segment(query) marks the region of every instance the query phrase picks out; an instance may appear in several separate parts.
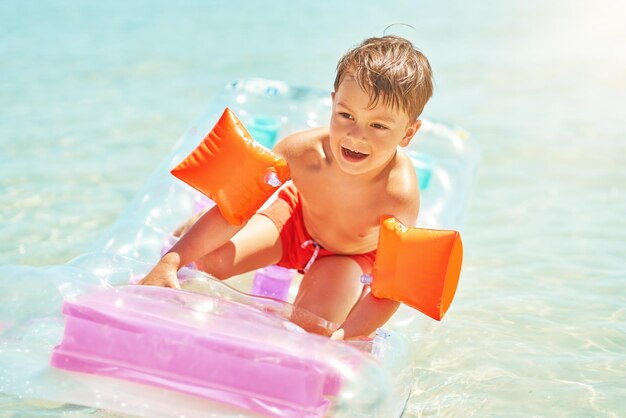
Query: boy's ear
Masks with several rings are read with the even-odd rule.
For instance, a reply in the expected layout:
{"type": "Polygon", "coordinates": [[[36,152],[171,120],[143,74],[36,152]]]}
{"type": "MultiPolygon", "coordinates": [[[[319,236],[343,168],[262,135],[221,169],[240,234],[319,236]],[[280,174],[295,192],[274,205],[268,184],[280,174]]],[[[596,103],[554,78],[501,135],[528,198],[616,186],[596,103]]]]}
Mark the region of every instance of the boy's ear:
{"type": "Polygon", "coordinates": [[[333,92],[335,91],[331,92],[331,100],[334,104],[335,95],[335,92],[333,92]]]}
{"type": "Polygon", "coordinates": [[[408,146],[414,136],[420,128],[421,127],[422,121],[418,119],[416,121],[411,124],[410,124],[405,133],[405,135],[401,141],[399,145],[402,147],[404,147],[408,146]]]}

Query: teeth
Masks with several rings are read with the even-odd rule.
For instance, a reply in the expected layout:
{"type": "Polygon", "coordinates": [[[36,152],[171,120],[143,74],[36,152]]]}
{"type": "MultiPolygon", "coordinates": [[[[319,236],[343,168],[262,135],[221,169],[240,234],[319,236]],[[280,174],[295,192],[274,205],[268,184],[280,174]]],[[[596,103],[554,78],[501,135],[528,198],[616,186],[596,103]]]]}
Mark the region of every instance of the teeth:
{"type": "Polygon", "coordinates": [[[367,154],[361,153],[357,151],[352,150],[344,147],[345,152],[350,156],[357,158],[367,156],[367,154]]]}

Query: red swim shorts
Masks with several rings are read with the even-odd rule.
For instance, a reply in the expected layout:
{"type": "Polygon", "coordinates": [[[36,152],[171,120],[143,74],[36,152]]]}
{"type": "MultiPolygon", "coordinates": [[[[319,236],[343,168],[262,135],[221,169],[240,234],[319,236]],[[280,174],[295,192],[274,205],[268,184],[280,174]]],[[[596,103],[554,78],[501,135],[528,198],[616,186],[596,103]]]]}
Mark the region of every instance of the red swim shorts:
{"type": "MultiPolygon", "coordinates": [[[[321,247],[316,243],[306,230],[304,223],[299,192],[293,184],[289,183],[279,192],[276,200],[258,213],[267,217],[275,224],[279,232],[283,249],[283,255],[278,265],[287,268],[296,269],[301,273],[306,272],[313,262],[317,259],[336,254],[321,247]]],[[[353,259],[357,262],[365,274],[370,274],[374,265],[376,250],[364,254],[344,255],[353,259]]]]}

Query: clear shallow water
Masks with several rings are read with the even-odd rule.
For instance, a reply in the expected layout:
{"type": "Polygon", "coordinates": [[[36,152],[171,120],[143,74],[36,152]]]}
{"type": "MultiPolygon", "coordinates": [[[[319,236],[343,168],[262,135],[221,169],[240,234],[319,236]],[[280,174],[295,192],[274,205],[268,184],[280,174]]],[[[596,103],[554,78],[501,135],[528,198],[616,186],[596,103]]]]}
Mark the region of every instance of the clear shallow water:
{"type": "Polygon", "coordinates": [[[301,4],[294,2],[143,2],[75,3],[70,2],[0,2],[0,264],[60,264],[81,253],[111,224],[180,135],[205,108],[213,93],[229,80],[258,75],[328,89],[333,81],[335,62],[345,50],[367,36],[379,35],[390,22],[407,22],[416,27],[415,33],[402,30],[431,58],[438,89],[424,116],[462,126],[479,139],[483,150],[481,173],[464,229],[465,269],[454,305],[442,323],[434,323],[418,338],[417,379],[406,415],[410,416],[624,416],[626,411],[621,402],[626,394],[626,313],[624,243],[626,236],[626,164],[622,104],[626,91],[626,50],[622,45],[626,32],[621,23],[626,7],[609,2],[528,2],[517,4],[451,2],[443,5],[398,1],[386,2],[384,8],[357,2],[301,4]]]}

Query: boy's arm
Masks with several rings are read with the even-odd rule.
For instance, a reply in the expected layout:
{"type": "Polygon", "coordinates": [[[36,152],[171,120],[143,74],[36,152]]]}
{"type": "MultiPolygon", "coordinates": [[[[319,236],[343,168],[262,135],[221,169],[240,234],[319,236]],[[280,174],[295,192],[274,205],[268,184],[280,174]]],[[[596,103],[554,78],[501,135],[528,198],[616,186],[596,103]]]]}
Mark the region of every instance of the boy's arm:
{"type": "Polygon", "coordinates": [[[214,250],[224,244],[244,226],[235,226],[227,222],[216,205],[202,216],[198,220],[160,260],[139,284],[144,285],[151,285],[176,288],[180,288],[176,273],[183,266],[214,250]]]}
{"type": "Polygon", "coordinates": [[[348,338],[372,334],[378,328],[382,326],[387,322],[400,306],[400,302],[388,299],[380,299],[369,293],[358,302],[340,328],[339,333],[333,335],[334,338],[348,338]]]}
{"type": "Polygon", "coordinates": [[[160,261],[140,283],[179,288],[176,272],[180,267],[216,249],[228,241],[266,201],[278,186],[289,179],[289,167],[284,159],[255,143],[235,114],[227,107],[214,127],[195,149],[184,160],[170,171],[173,175],[214,200],[217,205],[203,215],[160,261]],[[223,176],[229,176],[230,181],[224,181],[223,176]],[[212,176],[207,176],[207,172],[211,172],[212,176]]]}
{"type": "MultiPolygon", "coordinates": [[[[343,331],[343,338],[347,338],[372,334],[378,328],[384,325],[399,308],[400,302],[389,299],[378,298],[369,293],[359,300],[341,326],[338,333],[332,337],[340,339],[343,331]]],[[[409,226],[414,226],[418,217],[420,199],[418,186],[412,166],[409,161],[409,169],[397,171],[398,176],[392,179],[396,187],[392,192],[388,200],[389,205],[388,209],[389,213],[394,213],[403,224],[409,226]]]]}

